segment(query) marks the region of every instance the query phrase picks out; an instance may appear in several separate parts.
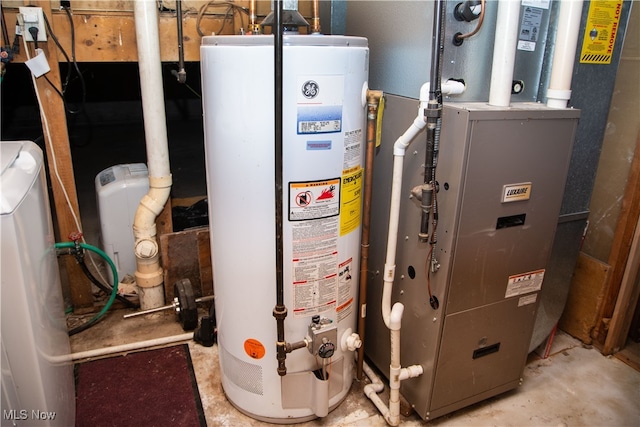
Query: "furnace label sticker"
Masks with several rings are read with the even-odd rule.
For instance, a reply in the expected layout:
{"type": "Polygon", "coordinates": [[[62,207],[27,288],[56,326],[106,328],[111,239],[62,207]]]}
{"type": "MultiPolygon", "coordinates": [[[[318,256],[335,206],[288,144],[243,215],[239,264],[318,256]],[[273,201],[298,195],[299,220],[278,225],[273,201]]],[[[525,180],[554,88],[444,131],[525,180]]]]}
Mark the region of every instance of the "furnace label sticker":
{"type": "Polygon", "coordinates": [[[297,93],[297,134],[313,134],[336,133],[341,132],[343,120],[344,77],[340,75],[316,75],[312,76],[298,76],[297,81],[299,89],[297,93]]]}
{"type": "Polygon", "coordinates": [[[340,226],[340,235],[344,236],[354,231],[360,226],[361,218],[361,204],[363,169],[358,167],[350,170],[344,171],[342,178],[341,193],[341,205],[340,226]]]}
{"type": "Polygon", "coordinates": [[[524,8],[524,6],[528,6],[540,8],[545,9],[549,9],[550,4],[550,0],[522,0],[521,4],[524,8]]]}
{"type": "Polygon", "coordinates": [[[543,9],[535,7],[524,7],[520,29],[517,47],[518,50],[531,51],[531,52],[535,51],[536,45],[539,38],[543,14],[543,9]]]}
{"type": "Polygon", "coordinates": [[[590,2],[586,26],[579,63],[602,64],[610,64],[612,57],[617,34],[622,6],[623,0],[599,0],[590,2]]]}
{"type": "Polygon", "coordinates": [[[534,294],[525,296],[519,298],[518,303],[518,307],[526,306],[527,305],[534,304],[537,300],[537,293],[534,294]]]}
{"type": "Polygon", "coordinates": [[[289,182],[289,221],[301,221],[325,218],[336,216],[340,214],[340,203],[341,181],[340,177],[326,180],[302,182],[289,182]]]}
{"type": "Polygon", "coordinates": [[[293,308],[294,316],[298,317],[302,317],[319,314],[335,310],[338,281],[337,266],[337,251],[316,256],[294,258],[292,267],[293,283],[293,308]]]}
{"type": "Polygon", "coordinates": [[[338,269],[338,295],[336,313],[337,311],[337,321],[339,322],[348,317],[354,311],[354,298],[352,294],[353,282],[353,258],[349,258],[349,259],[339,264],[338,269]]]}
{"type": "Polygon", "coordinates": [[[505,297],[508,298],[532,292],[538,291],[541,289],[545,271],[546,270],[542,269],[509,277],[505,297]]]}

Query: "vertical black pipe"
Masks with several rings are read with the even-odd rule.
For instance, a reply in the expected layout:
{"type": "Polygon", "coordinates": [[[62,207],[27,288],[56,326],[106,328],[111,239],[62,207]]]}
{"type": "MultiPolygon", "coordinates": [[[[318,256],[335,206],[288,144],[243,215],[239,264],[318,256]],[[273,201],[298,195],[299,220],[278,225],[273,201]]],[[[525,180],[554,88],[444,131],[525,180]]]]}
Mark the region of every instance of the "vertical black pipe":
{"type": "Polygon", "coordinates": [[[182,0],[176,0],[177,37],[178,41],[179,67],[178,68],[177,79],[179,83],[186,83],[186,74],[184,62],[183,30],[182,19],[182,0]]]}
{"type": "Polygon", "coordinates": [[[275,135],[275,211],[276,227],[275,231],[276,249],[276,305],[273,311],[273,315],[277,322],[277,346],[278,374],[282,376],[286,375],[286,344],[284,330],[284,320],[287,315],[287,310],[284,304],[283,244],[283,134],[282,130],[283,106],[283,42],[282,13],[283,9],[282,0],[274,0],[274,24],[272,28],[274,40],[274,69],[275,135]]]}
{"type": "Polygon", "coordinates": [[[424,183],[432,185],[431,190],[423,190],[422,199],[422,212],[419,237],[423,241],[427,240],[429,233],[429,214],[434,197],[428,195],[435,193],[435,160],[437,156],[439,132],[437,129],[440,122],[442,107],[441,82],[444,44],[445,0],[438,0],[434,5],[434,12],[432,38],[432,47],[429,96],[429,102],[425,114],[427,118],[427,140],[425,153],[424,176],[424,183]]]}
{"type": "Polygon", "coordinates": [[[445,16],[445,0],[438,0],[434,5],[434,19],[432,35],[432,50],[430,76],[430,100],[438,100],[441,90],[441,70],[444,46],[443,43],[445,16]]]}

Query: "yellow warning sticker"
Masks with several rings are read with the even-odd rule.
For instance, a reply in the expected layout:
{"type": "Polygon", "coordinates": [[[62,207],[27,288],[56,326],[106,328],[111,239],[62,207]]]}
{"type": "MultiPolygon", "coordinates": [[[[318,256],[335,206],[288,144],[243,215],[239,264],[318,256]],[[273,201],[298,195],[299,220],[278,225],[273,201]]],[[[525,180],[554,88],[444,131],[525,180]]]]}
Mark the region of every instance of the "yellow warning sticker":
{"type": "Polygon", "coordinates": [[[379,101],[377,118],[376,127],[376,139],[375,146],[379,148],[381,144],[382,128],[382,124],[385,106],[385,97],[381,96],[379,101]]]}
{"type": "Polygon", "coordinates": [[[592,0],[590,4],[580,59],[580,63],[603,64],[608,64],[611,62],[618,29],[623,0],[592,0]]]}
{"type": "Polygon", "coordinates": [[[341,187],[341,196],[340,235],[343,236],[357,229],[360,224],[362,187],[363,169],[358,167],[343,171],[341,187]]]}

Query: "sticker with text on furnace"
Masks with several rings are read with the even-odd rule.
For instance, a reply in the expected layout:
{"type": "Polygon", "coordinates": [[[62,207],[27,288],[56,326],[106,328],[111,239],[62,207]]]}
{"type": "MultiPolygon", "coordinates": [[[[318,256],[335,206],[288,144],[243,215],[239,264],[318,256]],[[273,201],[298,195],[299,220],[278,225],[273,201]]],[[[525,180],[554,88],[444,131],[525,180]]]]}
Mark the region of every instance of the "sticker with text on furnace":
{"type": "Polygon", "coordinates": [[[589,9],[580,57],[580,63],[599,64],[610,64],[612,59],[623,4],[623,0],[595,0],[590,2],[589,9]]]}

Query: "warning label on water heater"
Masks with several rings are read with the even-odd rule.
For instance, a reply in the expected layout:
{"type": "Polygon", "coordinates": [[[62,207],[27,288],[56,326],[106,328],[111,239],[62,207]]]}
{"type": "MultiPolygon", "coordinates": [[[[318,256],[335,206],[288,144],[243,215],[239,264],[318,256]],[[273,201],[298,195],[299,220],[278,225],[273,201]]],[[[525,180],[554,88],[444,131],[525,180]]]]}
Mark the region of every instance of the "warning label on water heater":
{"type": "Polygon", "coordinates": [[[340,211],[340,202],[341,180],[340,178],[317,181],[295,182],[289,182],[289,221],[300,221],[326,218],[339,215],[340,211]]]}
{"type": "Polygon", "coordinates": [[[340,217],[340,235],[343,236],[349,234],[360,226],[363,168],[357,167],[350,170],[343,171],[341,195],[341,207],[342,213],[340,217]]]}
{"type": "Polygon", "coordinates": [[[537,291],[541,289],[545,271],[546,270],[542,269],[521,274],[515,275],[509,277],[506,291],[505,298],[509,298],[515,296],[537,291]]]}
{"type": "Polygon", "coordinates": [[[336,311],[338,316],[338,322],[339,322],[347,317],[353,312],[354,306],[354,298],[351,291],[353,280],[352,274],[353,266],[353,258],[350,258],[338,265],[338,295],[336,311]]]}
{"type": "Polygon", "coordinates": [[[293,296],[294,306],[293,308],[294,316],[306,316],[318,314],[331,310],[335,310],[338,280],[337,267],[337,251],[306,257],[294,258],[292,271],[293,275],[293,296]]]}

